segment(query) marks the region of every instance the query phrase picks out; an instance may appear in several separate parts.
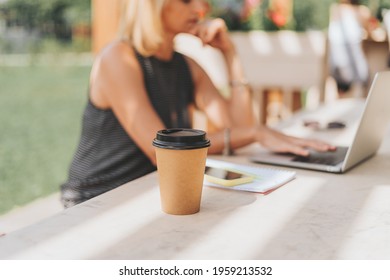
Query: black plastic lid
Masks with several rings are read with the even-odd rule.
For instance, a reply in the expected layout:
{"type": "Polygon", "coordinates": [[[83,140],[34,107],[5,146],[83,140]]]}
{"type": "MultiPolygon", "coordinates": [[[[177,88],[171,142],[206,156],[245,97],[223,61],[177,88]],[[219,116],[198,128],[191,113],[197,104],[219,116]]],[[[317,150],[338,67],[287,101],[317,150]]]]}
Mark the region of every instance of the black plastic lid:
{"type": "Polygon", "coordinates": [[[167,149],[181,150],[196,149],[202,148],[210,146],[210,141],[206,138],[206,134],[204,131],[195,129],[174,128],[172,129],[166,129],[158,131],[156,137],[153,141],[153,146],[160,148],[167,149]]]}

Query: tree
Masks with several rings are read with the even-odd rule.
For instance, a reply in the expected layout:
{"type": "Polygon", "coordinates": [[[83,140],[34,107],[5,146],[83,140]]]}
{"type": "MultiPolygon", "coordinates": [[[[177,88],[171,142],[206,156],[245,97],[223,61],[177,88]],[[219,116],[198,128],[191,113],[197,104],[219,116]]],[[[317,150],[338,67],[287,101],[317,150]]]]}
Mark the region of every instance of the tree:
{"type": "Polygon", "coordinates": [[[0,5],[0,8],[3,12],[7,26],[15,26],[22,27],[30,31],[35,30],[39,32],[43,36],[53,36],[59,39],[69,39],[71,35],[71,31],[73,26],[81,21],[90,25],[90,0],[8,0],[8,1],[0,5]]]}

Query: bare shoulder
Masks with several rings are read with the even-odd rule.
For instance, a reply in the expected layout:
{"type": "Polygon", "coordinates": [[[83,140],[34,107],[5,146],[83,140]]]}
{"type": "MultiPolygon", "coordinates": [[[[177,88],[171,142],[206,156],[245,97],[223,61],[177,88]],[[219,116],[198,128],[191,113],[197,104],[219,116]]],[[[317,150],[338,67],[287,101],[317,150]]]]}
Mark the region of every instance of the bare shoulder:
{"type": "Polygon", "coordinates": [[[132,47],[128,44],[124,42],[120,41],[114,41],[103,49],[100,53],[96,58],[94,64],[92,68],[91,77],[91,83],[106,82],[113,83],[121,81],[123,76],[131,77],[132,76],[139,76],[141,73],[141,69],[136,57],[135,53],[132,47]]]}
{"type": "Polygon", "coordinates": [[[121,41],[114,41],[103,49],[96,59],[103,67],[122,67],[126,66],[130,67],[133,66],[133,67],[137,65],[137,61],[135,53],[132,47],[128,43],[121,41]]]}
{"type": "Polygon", "coordinates": [[[102,50],[95,60],[92,69],[90,77],[90,93],[92,101],[96,106],[103,108],[111,107],[109,100],[109,96],[113,97],[123,91],[132,92],[128,88],[130,82],[130,86],[140,86],[142,79],[142,71],[138,62],[134,51],[130,45],[120,41],[115,41],[102,50]]]}

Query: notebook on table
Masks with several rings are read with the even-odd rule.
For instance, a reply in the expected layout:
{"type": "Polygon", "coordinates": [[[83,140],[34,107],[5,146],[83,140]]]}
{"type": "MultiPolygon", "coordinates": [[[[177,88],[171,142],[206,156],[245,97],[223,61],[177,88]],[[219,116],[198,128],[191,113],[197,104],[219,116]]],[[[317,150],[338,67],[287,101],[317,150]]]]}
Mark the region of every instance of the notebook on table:
{"type": "Polygon", "coordinates": [[[284,170],[273,168],[264,168],[255,166],[251,166],[224,161],[208,158],[206,162],[206,167],[211,167],[224,168],[235,171],[244,172],[252,175],[254,180],[248,183],[241,184],[232,186],[226,186],[207,181],[207,179],[204,180],[204,185],[207,186],[232,190],[241,191],[254,192],[262,194],[267,194],[280,187],[287,183],[295,178],[297,172],[293,171],[284,170]]]}
{"type": "Polygon", "coordinates": [[[301,168],[336,173],[343,173],[365,160],[373,156],[378,150],[383,138],[390,120],[390,71],[384,71],[376,74],[370,88],[360,120],[351,145],[348,147],[337,147],[336,151],[322,152],[311,151],[308,157],[297,156],[291,154],[259,153],[250,157],[253,162],[283,166],[301,168]]]}

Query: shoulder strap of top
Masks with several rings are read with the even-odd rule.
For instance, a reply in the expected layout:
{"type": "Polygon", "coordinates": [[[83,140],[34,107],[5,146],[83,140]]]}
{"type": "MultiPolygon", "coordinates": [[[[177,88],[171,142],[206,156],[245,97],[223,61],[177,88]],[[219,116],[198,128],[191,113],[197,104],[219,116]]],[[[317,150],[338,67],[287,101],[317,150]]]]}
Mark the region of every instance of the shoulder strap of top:
{"type": "Polygon", "coordinates": [[[144,81],[147,88],[148,93],[154,93],[158,90],[157,83],[151,62],[149,58],[145,57],[144,57],[134,49],[137,59],[139,62],[141,66],[144,76],[144,81]]]}
{"type": "Polygon", "coordinates": [[[179,122],[182,127],[191,127],[191,120],[188,109],[188,105],[194,103],[194,86],[190,69],[185,57],[182,53],[175,52],[175,56],[177,64],[179,68],[180,80],[178,85],[181,91],[181,93],[178,98],[179,100],[177,109],[177,113],[179,117],[179,122]]]}

